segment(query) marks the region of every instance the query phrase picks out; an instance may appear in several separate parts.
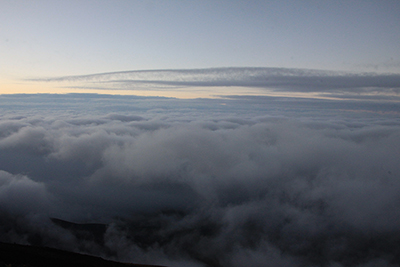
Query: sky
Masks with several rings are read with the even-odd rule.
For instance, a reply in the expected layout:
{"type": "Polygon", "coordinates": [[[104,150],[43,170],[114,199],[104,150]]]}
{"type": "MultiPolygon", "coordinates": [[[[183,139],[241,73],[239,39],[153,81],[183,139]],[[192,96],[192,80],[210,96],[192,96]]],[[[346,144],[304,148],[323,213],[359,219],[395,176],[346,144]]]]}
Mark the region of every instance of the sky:
{"type": "MultiPolygon", "coordinates": [[[[111,91],[95,89],[83,89],[74,84],[55,84],[25,81],[31,79],[138,70],[195,69],[230,67],[257,67],[388,73],[400,73],[400,17],[400,3],[396,1],[236,1],[79,1],[13,1],[1,0],[0,5],[0,77],[1,93],[50,93],[89,92],[134,94],[131,90],[116,88],[111,91]]],[[[174,92],[168,95],[182,97],[174,92]]],[[[150,91],[149,96],[158,94],[150,91]]]]}

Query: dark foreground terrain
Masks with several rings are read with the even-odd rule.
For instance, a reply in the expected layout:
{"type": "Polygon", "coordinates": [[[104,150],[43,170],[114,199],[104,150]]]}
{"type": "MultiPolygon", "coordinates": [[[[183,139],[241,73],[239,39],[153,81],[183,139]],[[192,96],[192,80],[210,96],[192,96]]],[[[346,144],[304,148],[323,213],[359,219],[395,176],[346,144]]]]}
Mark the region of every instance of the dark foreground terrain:
{"type": "Polygon", "coordinates": [[[43,247],[19,245],[15,244],[0,243],[0,267],[6,266],[9,267],[52,267],[56,266],[61,267],[77,267],[81,266],[90,267],[150,267],[155,265],[147,265],[123,263],[105,260],[101,258],[92,256],[75,253],[49,248],[43,247]]]}

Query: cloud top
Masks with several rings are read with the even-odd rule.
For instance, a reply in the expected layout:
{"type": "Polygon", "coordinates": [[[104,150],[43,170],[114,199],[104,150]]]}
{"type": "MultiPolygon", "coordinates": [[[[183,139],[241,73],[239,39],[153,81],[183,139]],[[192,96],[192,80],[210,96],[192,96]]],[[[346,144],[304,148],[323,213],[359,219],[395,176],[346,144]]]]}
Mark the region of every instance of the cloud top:
{"type": "Polygon", "coordinates": [[[301,266],[398,266],[400,203],[400,165],[398,161],[400,148],[400,125],[398,114],[389,113],[399,108],[395,103],[382,103],[293,99],[294,98],[233,97],[229,99],[207,99],[181,100],[175,99],[72,94],[64,96],[54,95],[1,96],[0,139],[0,241],[50,246],[126,261],[174,266],[301,266]],[[101,223],[101,236],[88,226],[101,223]],[[63,227],[51,217],[75,223],[63,227]]]}

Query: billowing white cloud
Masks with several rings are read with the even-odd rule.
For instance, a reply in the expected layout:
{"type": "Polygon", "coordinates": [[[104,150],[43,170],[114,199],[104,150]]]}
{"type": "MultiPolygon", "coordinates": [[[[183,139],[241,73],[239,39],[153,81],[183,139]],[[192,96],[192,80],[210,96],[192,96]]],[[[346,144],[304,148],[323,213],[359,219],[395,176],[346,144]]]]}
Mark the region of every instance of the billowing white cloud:
{"type": "Polygon", "coordinates": [[[1,241],[51,246],[94,254],[120,260],[177,266],[347,266],[398,265],[400,206],[400,124],[396,103],[358,102],[241,97],[213,100],[186,100],[88,95],[67,95],[58,109],[48,112],[49,99],[57,100],[59,96],[26,96],[26,105],[7,109],[25,96],[8,96],[0,105],[3,112],[0,121],[0,181],[1,241]],[[76,104],[75,97],[88,99],[84,107],[76,104]],[[30,109],[39,103],[46,112],[30,109]]]}
{"type": "Polygon", "coordinates": [[[4,171],[0,171],[0,202],[2,211],[8,212],[12,214],[25,214],[42,212],[47,214],[49,211],[51,200],[44,183],[36,182],[26,176],[20,175],[13,175],[4,171]]]}

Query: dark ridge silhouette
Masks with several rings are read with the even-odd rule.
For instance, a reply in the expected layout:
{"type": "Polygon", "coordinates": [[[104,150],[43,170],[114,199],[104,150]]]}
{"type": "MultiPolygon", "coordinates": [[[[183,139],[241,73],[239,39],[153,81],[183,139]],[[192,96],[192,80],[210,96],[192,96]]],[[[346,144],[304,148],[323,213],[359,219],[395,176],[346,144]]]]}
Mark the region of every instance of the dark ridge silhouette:
{"type": "Polygon", "coordinates": [[[89,267],[129,267],[127,266],[136,267],[156,267],[156,265],[133,264],[129,263],[123,263],[107,260],[97,257],[59,250],[45,247],[30,246],[24,245],[1,243],[0,241],[0,267],[6,266],[13,267],[55,267],[53,266],[62,267],[78,267],[82,266],[89,267]]]}

